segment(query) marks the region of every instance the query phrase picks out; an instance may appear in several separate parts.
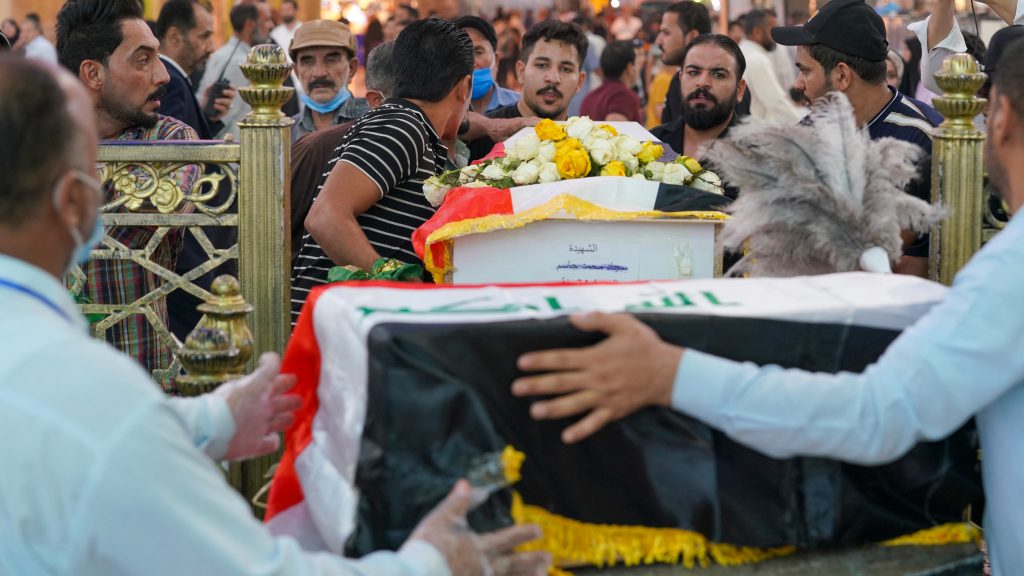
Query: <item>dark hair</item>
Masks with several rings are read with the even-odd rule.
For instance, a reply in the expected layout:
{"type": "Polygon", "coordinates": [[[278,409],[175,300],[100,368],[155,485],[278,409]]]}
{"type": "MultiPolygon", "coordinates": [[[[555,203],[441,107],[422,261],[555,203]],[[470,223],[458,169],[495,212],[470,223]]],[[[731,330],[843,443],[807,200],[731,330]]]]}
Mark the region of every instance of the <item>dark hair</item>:
{"type": "Polygon", "coordinates": [[[810,57],[821,64],[826,78],[839,63],[846,63],[854,73],[858,75],[863,81],[869,84],[881,84],[885,82],[887,64],[884,59],[880,62],[875,62],[839,51],[821,44],[814,44],[806,46],[810,57]]]}
{"type": "Polygon", "coordinates": [[[259,18],[259,10],[255,4],[240,4],[233,7],[229,14],[229,18],[232,28],[236,33],[241,31],[249,21],[258,22],[259,18]]]}
{"type": "Polygon", "coordinates": [[[966,31],[962,32],[967,49],[967,53],[974,57],[977,62],[981,63],[985,61],[987,50],[985,42],[977,35],[966,31]]]}
{"type": "Polygon", "coordinates": [[[469,15],[453,19],[452,23],[460,29],[472,28],[481,33],[484,37],[492,46],[492,50],[496,50],[497,46],[497,36],[494,28],[491,23],[477,16],[469,15]]]}
{"type": "Polygon", "coordinates": [[[397,81],[393,60],[395,41],[380,44],[372,49],[366,59],[365,72],[365,86],[371,90],[378,90],[386,97],[390,97],[394,94],[397,81]]]}
{"type": "Polygon", "coordinates": [[[288,3],[292,5],[296,10],[298,9],[298,5],[296,0],[282,0],[281,5],[288,3]]]}
{"type": "Polygon", "coordinates": [[[920,42],[916,35],[910,35],[905,40],[905,44],[912,56],[906,61],[903,77],[900,84],[899,91],[909,96],[914,97],[920,82],[921,72],[922,47],[920,42]]]}
{"type": "Polygon", "coordinates": [[[395,42],[393,59],[394,71],[397,78],[394,96],[436,102],[447,96],[460,80],[473,73],[474,57],[473,44],[467,33],[450,22],[437,18],[430,18],[412,22],[401,32],[395,42]]]}
{"type": "Polygon", "coordinates": [[[1021,54],[1024,49],[1024,37],[1015,40],[1006,47],[998,62],[992,77],[992,86],[998,91],[1000,96],[1004,96],[1009,99],[1011,106],[1018,117],[1018,122],[1024,119],[1024,58],[1009,56],[1021,54]]]}
{"type": "Polygon", "coordinates": [[[721,34],[704,34],[697,37],[689,44],[685,47],[680,60],[680,66],[684,65],[686,57],[689,51],[696,46],[708,44],[716,46],[730,53],[734,58],[736,65],[736,78],[737,84],[744,74],[746,67],[746,60],[740,48],[729,36],[721,34]]]}
{"type": "Polygon", "coordinates": [[[155,36],[162,42],[170,28],[176,28],[183,34],[187,35],[196,25],[195,6],[199,4],[198,0],[167,0],[161,8],[156,24],[155,36]]]}
{"type": "Polygon", "coordinates": [[[418,9],[407,3],[398,4],[397,8],[406,11],[407,15],[414,20],[420,19],[420,13],[418,9]]]}
{"type": "Polygon", "coordinates": [[[605,78],[619,78],[624,72],[630,63],[634,62],[636,55],[635,49],[631,41],[613,41],[607,45],[600,55],[600,66],[605,78]]]}
{"type": "Polygon", "coordinates": [[[11,225],[23,222],[49,198],[49,193],[57,178],[73,165],[70,160],[71,152],[80,142],[75,123],[68,110],[66,96],[53,74],[30,60],[5,54],[0,56],[0,131],[5,135],[0,140],[0,223],[11,225]]]}
{"type": "Polygon", "coordinates": [[[695,30],[701,35],[707,34],[711,33],[711,22],[707,7],[702,4],[689,0],[685,0],[669,5],[664,12],[676,14],[679,27],[683,31],[684,35],[690,31],[695,30]]]}
{"type": "Polygon", "coordinates": [[[134,19],[143,20],[142,4],[137,0],[67,0],[57,15],[56,34],[57,38],[56,47],[60,63],[77,76],[82,62],[86,60],[94,60],[106,66],[110,56],[123,41],[122,21],[134,19]]]}
{"type": "Polygon", "coordinates": [[[38,13],[33,12],[29,13],[25,17],[25,19],[33,23],[38,30],[41,30],[41,20],[38,13]]]}
{"type": "Polygon", "coordinates": [[[763,9],[753,9],[746,13],[743,22],[744,35],[750,36],[753,31],[761,28],[767,24],[769,18],[775,16],[774,13],[763,9]]]}
{"type": "Polygon", "coordinates": [[[577,51],[579,66],[583,63],[586,58],[588,47],[588,41],[586,35],[578,25],[571,23],[565,23],[553,19],[549,19],[536,24],[523,36],[521,44],[520,61],[527,62],[535,44],[541,40],[563,42],[575,46],[577,51]]]}

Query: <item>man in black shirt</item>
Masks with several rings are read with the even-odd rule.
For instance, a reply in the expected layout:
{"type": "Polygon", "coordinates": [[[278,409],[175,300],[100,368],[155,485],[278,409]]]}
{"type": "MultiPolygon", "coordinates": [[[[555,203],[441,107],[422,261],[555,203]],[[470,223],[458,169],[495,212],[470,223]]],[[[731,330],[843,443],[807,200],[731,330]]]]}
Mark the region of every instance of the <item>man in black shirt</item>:
{"type": "Polygon", "coordinates": [[[417,263],[411,240],[411,233],[435,213],[422,192],[423,181],[443,170],[448,153],[440,140],[454,138],[469,108],[474,47],[466,32],[442,20],[433,18],[410,23],[395,41],[393,62],[396,79],[394,98],[360,118],[346,134],[336,150],[305,222],[307,232],[293,270],[292,304],[294,321],[312,287],[326,283],[327,270],[336,265],[354,265],[367,271],[381,257],[417,263]]]}
{"type": "MultiPolygon", "coordinates": [[[[533,26],[523,38],[520,60],[516,64],[516,71],[519,82],[523,85],[522,98],[518,103],[498,108],[486,115],[491,118],[539,117],[555,120],[566,120],[568,108],[574,95],[580,90],[587,75],[581,68],[587,52],[588,42],[585,33],[577,24],[548,20],[533,26]]],[[[496,142],[487,136],[469,142],[470,160],[479,159],[491,151],[496,142]]]]}
{"type": "MultiPolygon", "coordinates": [[[[699,159],[703,165],[702,153],[707,144],[723,136],[737,121],[736,105],[746,90],[746,84],[742,78],[746,67],[744,56],[736,43],[727,36],[706,34],[696,37],[684,50],[682,56],[681,87],[686,96],[680,98],[677,104],[681,110],[681,117],[651,130],[654,136],[671,147],[677,153],[699,159]]],[[[735,200],[738,191],[728,186],[725,194],[735,200]]],[[[716,167],[726,171],[728,167],[716,167]]]]}

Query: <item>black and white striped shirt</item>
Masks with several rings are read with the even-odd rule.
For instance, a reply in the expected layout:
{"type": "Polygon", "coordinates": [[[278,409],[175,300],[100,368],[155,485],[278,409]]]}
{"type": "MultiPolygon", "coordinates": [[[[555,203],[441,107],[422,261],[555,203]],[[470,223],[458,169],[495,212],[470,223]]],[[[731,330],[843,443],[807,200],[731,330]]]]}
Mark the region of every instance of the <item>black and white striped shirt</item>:
{"type": "MultiPolygon", "coordinates": [[[[380,189],[381,199],[364,213],[357,217],[357,221],[372,246],[381,257],[413,263],[421,262],[412,248],[411,234],[435,213],[421,191],[423,181],[444,169],[448,153],[423,111],[413,103],[395,98],[360,118],[344,136],[321,177],[317,192],[318,196],[328,175],[337,162],[347,162],[368,176],[380,189]]],[[[327,282],[327,271],[334,266],[349,264],[333,262],[311,236],[306,232],[292,272],[292,321],[294,325],[310,290],[327,282]]]]}

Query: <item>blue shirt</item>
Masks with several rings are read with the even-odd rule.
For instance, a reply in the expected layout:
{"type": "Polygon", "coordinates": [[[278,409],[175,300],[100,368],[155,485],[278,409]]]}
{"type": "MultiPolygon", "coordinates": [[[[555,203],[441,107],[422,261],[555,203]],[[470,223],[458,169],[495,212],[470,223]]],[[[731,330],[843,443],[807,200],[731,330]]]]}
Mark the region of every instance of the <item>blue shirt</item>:
{"type": "Polygon", "coordinates": [[[498,108],[518,103],[522,95],[515,91],[499,86],[495,83],[495,89],[484,113],[490,112],[498,108]]]}
{"type": "Polygon", "coordinates": [[[888,462],[906,453],[916,442],[944,438],[976,414],[983,453],[983,478],[987,500],[985,530],[995,576],[1024,575],[1024,551],[1019,544],[1024,535],[1024,315],[1018,307],[1024,288],[1024,219],[1016,218],[961,269],[945,299],[893,342],[881,358],[861,374],[819,374],[729,361],[687,349],[678,368],[672,396],[672,407],[708,423],[735,439],[777,458],[801,455],[833,457],[857,463],[872,464],[888,462]]]}
{"type": "Polygon", "coordinates": [[[250,505],[224,482],[223,472],[213,460],[223,457],[236,428],[224,398],[216,393],[197,398],[168,400],[139,365],[100,340],[89,337],[81,314],[58,279],[26,262],[0,254],[0,434],[5,441],[0,478],[0,575],[80,575],[84,576],[217,574],[222,575],[283,575],[360,574],[449,576],[449,570],[438,550],[423,542],[407,543],[399,553],[376,553],[355,562],[328,553],[305,553],[292,538],[274,538],[252,515],[250,505]]]}

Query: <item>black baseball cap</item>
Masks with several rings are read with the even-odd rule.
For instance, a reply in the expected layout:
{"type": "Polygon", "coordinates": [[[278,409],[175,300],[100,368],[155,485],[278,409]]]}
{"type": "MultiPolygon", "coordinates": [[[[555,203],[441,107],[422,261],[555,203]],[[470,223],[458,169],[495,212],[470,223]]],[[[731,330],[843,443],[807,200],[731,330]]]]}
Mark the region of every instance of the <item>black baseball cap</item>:
{"type": "Polygon", "coordinates": [[[492,45],[492,50],[496,50],[497,42],[496,32],[493,26],[487,21],[477,16],[467,15],[455,19],[451,22],[460,29],[473,28],[480,32],[488,41],[492,45]]]}
{"type": "MultiPolygon", "coordinates": [[[[1024,26],[1020,25],[1013,25],[999,30],[991,37],[984,61],[984,71],[990,75],[996,68],[999,61],[1008,46],[1012,45],[1018,40],[1024,38],[1024,26]]],[[[1024,44],[1017,44],[1023,46],[1024,44]]]]}
{"type": "Polygon", "coordinates": [[[831,0],[814,15],[803,26],[777,27],[772,29],[771,36],[779,44],[789,46],[802,46],[820,44],[841,52],[873,62],[885,62],[888,50],[884,22],[874,9],[862,0],[831,0]]]}

